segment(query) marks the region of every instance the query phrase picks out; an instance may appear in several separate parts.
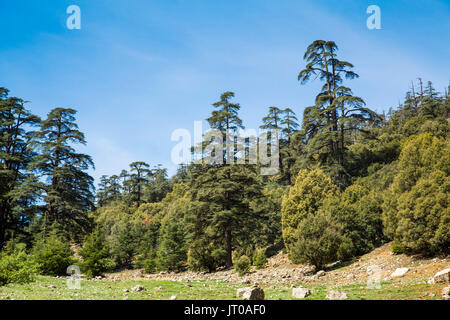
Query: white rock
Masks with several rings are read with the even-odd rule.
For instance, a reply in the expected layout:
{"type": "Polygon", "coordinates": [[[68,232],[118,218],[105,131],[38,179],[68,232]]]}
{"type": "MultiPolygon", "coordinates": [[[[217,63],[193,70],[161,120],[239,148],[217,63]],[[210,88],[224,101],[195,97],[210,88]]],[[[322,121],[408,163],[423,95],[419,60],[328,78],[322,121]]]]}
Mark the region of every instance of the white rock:
{"type": "Polygon", "coordinates": [[[450,300],[450,286],[445,287],[442,291],[442,296],[443,300],[450,300]]]}
{"type": "Polygon", "coordinates": [[[310,289],[306,288],[292,288],[292,297],[295,298],[305,298],[311,294],[311,293],[310,289]]]}
{"type": "Polygon", "coordinates": [[[170,300],[175,300],[178,298],[176,297],[178,296],[174,295],[170,297],[170,300]]]}
{"type": "Polygon", "coordinates": [[[431,278],[431,283],[449,283],[450,281],[450,268],[446,268],[446,269],[440,271],[436,273],[432,279],[431,278]]]}
{"type": "Polygon", "coordinates": [[[264,291],[260,288],[257,286],[252,287],[238,288],[236,295],[238,298],[242,298],[244,300],[264,300],[264,291]]]}
{"type": "Polygon", "coordinates": [[[329,300],[343,300],[347,299],[347,296],[345,292],[333,291],[329,291],[326,297],[329,300]]]}
{"type": "Polygon", "coordinates": [[[147,290],[141,285],[138,285],[136,286],[133,288],[132,287],[132,292],[139,292],[147,290]]]}
{"type": "Polygon", "coordinates": [[[409,270],[409,268],[397,268],[391,275],[392,278],[399,277],[403,277],[409,270]]]}
{"type": "Polygon", "coordinates": [[[321,277],[326,275],[326,272],[323,270],[321,270],[317,272],[316,275],[317,277],[321,277]]]}

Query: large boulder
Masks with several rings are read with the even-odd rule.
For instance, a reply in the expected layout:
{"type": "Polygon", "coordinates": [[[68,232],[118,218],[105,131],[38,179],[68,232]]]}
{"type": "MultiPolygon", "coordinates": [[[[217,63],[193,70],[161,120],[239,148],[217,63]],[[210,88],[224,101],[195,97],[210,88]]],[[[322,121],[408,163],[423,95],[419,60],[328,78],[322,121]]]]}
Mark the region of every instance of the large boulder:
{"type": "Polygon", "coordinates": [[[397,268],[391,275],[392,278],[399,277],[403,277],[409,270],[409,268],[397,268]]]}
{"type": "Polygon", "coordinates": [[[347,299],[347,296],[345,292],[333,291],[334,290],[330,291],[329,291],[326,297],[329,300],[343,300],[347,299]]]}
{"type": "Polygon", "coordinates": [[[428,282],[430,283],[449,283],[450,281],[450,268],[446,268],[446,269],[440,271],[435,274],[433,278],[428,282]]]}
{"type": "Polygon", "coordinates": [[[264,300],[264,290],[257,286],[253,286],[251,287],[247,287],[238,289],[236,295],[238,298],[242,298],[244,300],[264,300]]]}
{"type": "Polygon", "coordinates": [[[311,294],[311,293],[310,289],[306,288],[292,288],[292,297],[295,298],[305,298],[311,294]]]}
{"type": "Polygon", "coordinates": [[[443,300],[450,300],[450,286],[445,287],[442,291],[442,296],[443,300]]]}
{"type": "Polygon", "coordinates": [[[147,290],[141,285],[136,285],[136,286],[132,288],[132,292],[141,292],[147,290]]]}

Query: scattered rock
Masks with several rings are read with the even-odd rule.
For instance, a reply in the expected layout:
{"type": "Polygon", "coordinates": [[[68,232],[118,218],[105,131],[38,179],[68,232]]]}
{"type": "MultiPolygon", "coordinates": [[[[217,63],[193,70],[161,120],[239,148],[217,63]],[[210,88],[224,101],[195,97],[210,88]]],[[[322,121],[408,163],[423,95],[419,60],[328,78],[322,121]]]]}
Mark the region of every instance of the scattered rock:
{"type": "Polygon", "coordinates": [[[428,283],[449,283],[450,281],[450,268],[446,268],[446,269],[440,271],[435,274],[433,278],[430,279],[428,283]]]}
{"type": "Polygon", "coordinates": [[[177,300],[177,296],[176,295],[172,295],[174,296],[171,296],[169,300],[177,300]]]}
{"type": "Polygon", "coordinates": [[[443,300],[450,300],[450,286],[446,286],[448,287],[443,288],[442,292],[442,296],[443,300]]]}
{"type": "Polygon", "coordinates": [[[164,290],[164,288],[160,286],[161,287],[156,287],[153,289],[158,290],[164,290]]]}
{"type": "Polygon", "coordinates": [[[316,273],[315,275],[309,276],[305,276],[303,279],[303,281],[313,281],[318,280],[318,277],[316,273]]]}
{"type": "Polygon", "coordinates": [[[355,278],[356,277],[352,274],[348,274],[346,277],[346,279],[350,280],[355,278]]]}
{"type": "Polygon", "coordinates": [[[135,286],[133,289],[132,287],[132,292],[141,292],[146,290],[142,285],[139,285],[135,286]]]}
{"type": "Polygon", "coordinates": [[[409,270],[409,268],[397,268],[391,275],[392,278],[399,277],[403,277],[409,270]]]}
{"type": "Polygon", "coordinates": [[[125,293],[129,292],[129,290],[127,289],[123,289],[124,294],[125,293]]]}
{"type": "Polygon", "coordinates": [[[56,286],[54,285],[49,285],[48,288],[55,289],[56,289],[56,286]]]}
{"type": "Polygon", "coordinates": [[[96,276],[95,278],[96,280],[100,280],[104,277],[100,276],[96,276]]]}
{"type": "Polygon", "coordinates": [[[247,287],[238,289],[237,292],[236,296],[243,299],[244,300],[264,300],[264,293],[263,289],[262,289],[257,286],[252,286],[254,287],[247,287]]]}
{"type": "Polygon", "coordinates": [[[292,297],[295,298],[305,298],[311,294],[311,293],[310,289],[306,288],[292,288],[292,297]]]}
{"type": "Polygon", "coordinates": [[[317,277],[321,277],[326,275],[326,272],[323,270],[321,270],[317,272],[316,275],[317,277]]]}
{"type": "Polygon", "coordinates": [[[326,297],[329,300],[343,300],[347,299],[347,296],[345,292],[333,291],[334,290],[330,291],[329,291],[326,297]]]}

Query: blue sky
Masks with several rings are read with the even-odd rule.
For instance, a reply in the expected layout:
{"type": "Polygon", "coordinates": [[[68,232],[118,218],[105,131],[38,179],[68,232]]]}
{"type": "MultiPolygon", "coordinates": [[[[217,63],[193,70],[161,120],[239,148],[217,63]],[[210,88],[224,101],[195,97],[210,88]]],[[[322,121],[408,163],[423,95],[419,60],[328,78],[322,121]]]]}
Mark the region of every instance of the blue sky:
{"type": "Polygon", "coordinates": [[[320,0],[310,1],[294,0],[128,0],[16,0],[12,1],[0,0],[0,27],[3,32],[0,44],[0,86],[10,89],[12,95],[31,101],[28,107],[43,118],[53,107],[71,107],[78,110],[78,123],[88,142],[87,146],[78,149],[93,156],[96,166],[92,174],[95,178],[120,172],[132,161],[145,161],[153,165],[161,164],[174,173],[176,166],[171,162],[170,153],[176,142],[170,141],[171,133],[178,128],[193,130],[193,121],[208,118],[212,105],[223,91],[235,91],[235,101],[241,103],[241,116],[247,128],[257,128],[269,106],[289,107],[301,116],[303,109],[312,104],[320,85],[317,81],[301,87],[296,76],[303,66],[302,56],[308,44],[317,39],[332,40],[338,44],[341,59],[352,62],[361,78],[345,83],[372,108],[380,112],[398,104],[403,97],[411,81],[419,77],[433,82],[440,92],[447,86],[450,76],[450,42],[446,39],[450,30],[450,1],[429,1],[399,0],[380,1],[320,0]],[[66,8],[73,3],[81,8],[81,30],[67,30],[66,25],[66,8]],[[381,8],[381,30],[369,30],[366,26],[366,8],[373,3],[381,8]]]}

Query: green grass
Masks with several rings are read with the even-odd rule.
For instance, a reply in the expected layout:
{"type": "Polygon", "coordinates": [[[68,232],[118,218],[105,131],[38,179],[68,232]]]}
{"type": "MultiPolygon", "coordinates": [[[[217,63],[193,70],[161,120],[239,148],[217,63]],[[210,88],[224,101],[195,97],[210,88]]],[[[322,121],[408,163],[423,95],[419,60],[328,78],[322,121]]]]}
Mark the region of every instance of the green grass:
{"type": "MultiPolygon", "coordinates": [[[[8,299],[23,300],[123,300],[126,296],[130,300],[168,300],[172,295],[176,295],[178,300],[235,300],[236,289],[245,286],[221,281],[203,281],[181,282],[146,280],[123,280],[114,282],[105,280],[98,281],[94,280],[82,280],[80,290],[69,289],[65,279],[61,278],[38,276],[35,282],[27,284],[10,284],[6,286],[0,287],[0,300],[8,299]],[[143,285],[147,291],[139,292],[130,292],[135,285],[143,285]],[[124,289],[128,289],[130,291],[125,294],[124,289]],[[55,288],[49,288],[52,284],[55,288]],[[158,286],[163,288],[158,290],[158,286]]],[[[337,287],[325,285],[314,285],[298,284],[298,286],[307,287],[312,290],[312,294],[304,300],[324,300],[329,289],[346,292],[349,299],[385,300],[398,299],[441,299],[440,286],[426,284],[416,281],[408,283],[388,282],[383,282],[380,289],[368,289],[365,284],[356,284],[337,287]],[[435,297],[430,297],[428,293],[434,293],[435,297]]],[[[283,284],[276,284],[272,286],[264,287],[266,299],[275,300],[291,300],[291,289],[283,284]]]]}

